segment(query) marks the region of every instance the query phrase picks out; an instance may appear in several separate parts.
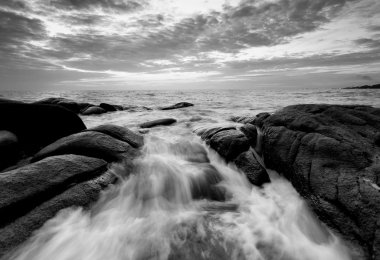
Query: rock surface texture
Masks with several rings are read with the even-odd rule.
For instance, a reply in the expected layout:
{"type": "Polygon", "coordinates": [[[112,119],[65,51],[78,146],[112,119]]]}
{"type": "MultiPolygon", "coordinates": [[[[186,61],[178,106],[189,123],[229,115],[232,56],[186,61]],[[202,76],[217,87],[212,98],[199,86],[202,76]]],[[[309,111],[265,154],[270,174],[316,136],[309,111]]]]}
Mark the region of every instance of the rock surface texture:
{"type": "Polygon", "coordinates": [[[177,120],[172,118],[166,118],[162,119],[159,119],[151,121],[141,124],[140,125],[141,128],[151,128],[157,126],[164,126],[173,124],[178,121],[177,120]]]}
{"type": "Polygon", "coordinates": [[[380,109],[364,106],[312,105],[294,105],[277,112],[261,121],[263,133],[263,150],[266,166],[279,172],[289,179],[300,194],[305,198],[321,220],[330,226],[352,244],[356,255],[356,259],[380,259],[380,148],[376,140],[380,130],[380,109]]]}
{"type": "Polygon", "coordinates": [[[45,222],[53,217],[62,209],[75,206],[86,207],[97,200],[101,191],[109,185],[117,181],[117,177],[109,167],[109,163],[117,162],[123,165],[123,173],[118,171],[118,175],[128,175],[133,167],[133,160],[139,153],[138,147],[143,146],[143,140],[141,136],[121,127],[112,125],[103,125],[89,130],[64,137],[48,145],[35,155],[33,159],[34,163],[0,173],[0,258],[6,258],[19,245],[32,235],[33,231],[41,227],[45,222]]]}

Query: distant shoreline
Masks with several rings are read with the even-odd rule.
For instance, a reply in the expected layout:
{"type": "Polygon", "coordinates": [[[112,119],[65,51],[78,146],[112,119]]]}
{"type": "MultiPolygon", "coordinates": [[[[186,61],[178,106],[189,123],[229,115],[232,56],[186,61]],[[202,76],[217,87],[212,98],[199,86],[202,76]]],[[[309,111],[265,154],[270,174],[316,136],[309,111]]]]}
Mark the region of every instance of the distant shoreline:
{"type": "Polygon", "coordinates": [[[350,87],[346,87],[342,89],[380,89],[380,84],[376,84],[374,85],[366,85],[360,86],[350,87]]]}

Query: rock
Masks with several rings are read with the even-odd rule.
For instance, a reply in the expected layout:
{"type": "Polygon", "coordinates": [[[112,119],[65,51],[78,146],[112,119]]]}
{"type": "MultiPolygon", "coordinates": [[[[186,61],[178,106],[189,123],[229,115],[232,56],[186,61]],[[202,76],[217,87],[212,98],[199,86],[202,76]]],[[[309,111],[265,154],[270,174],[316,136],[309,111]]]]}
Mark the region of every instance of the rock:
{"type": "Polygon", "coordinates": [[[247,178],[253,185],[260,186],[266,183],[270,182],[269,176],[266,170],[256,159],[252,150],[250,150],[240,154],[234,161],[235,165],[245,174],[247,178]]]}
{"type": "MultiPolygon", "coordinates": [[[[86,207],[97,200],[101,191],[110,184],[115,182],[115,175],[110,171],[103,173],[106,169],[106,163],[102,160],[82,156],[70,155],[51,157],[37,163],[27,166],[28,170],[24,168],[7,177],[15,191],[19,194],[17,199],[19,199],[13,209],[18,214],[10,215],[7,211],[8,224],[0,226],[0,257],[10,252],[32,235],[33,231],[39,228],[48,220],[52,218],[62,209],[74,206],[86,207]],[[28,185],[20,186],[23,181],[27,181],[28,185]],[[30,186],[29,181],[38,186],[30,186]],[[16,181],[17,178],[21,180],[18,185],[16,181]],[[21,200],[22,196],[26,196],[26,200],[21,200]],[[31,200],[32,196],[39,200],[31,200]],[[48,182],[45,180],[53,180],[53,182],[48,182]],[[20,177],[19,174],[25,174],[20,177]],[[24,206],[21,208],[17,206],[24,206]]],[[[6,255],[4,258],[9,259],[6,255]]]]}
{"type": "Polygon", "coordinates": [[[0,170],[1,170],[17,162],[20,158],[20,147],[17,136],[15,135],[11,132],[3,130],[0,130],[0,170]]]}
{"type": "Polygon", "coordinates": [[[74,154],[94,157],[103,159],[109,162],[118,161],[129,158],[133,158],[137,155],[137,150],[127,143],[102,133],[93,131],[86,131],[62,138],[40,150],[33,158],[32,161],[37,161],[50,156],[65,154],[74,154]]]}
{"type": "Polygon", "coordinates": [[[101,125],[87,130],[90,131],[94,131],[109,135],[119,140],[126,142],[132,146],[132,147],[137,148],[142,147],[144,144],[144,137],[126,128],[120,126],[108,124],[104,124],[106,125],[101,125]]]}
{"type": "Polygon", "coordinates": [[[253,125],[249,123],[248,123],[241,127],[240,126],[240,131],[244,133],[247,138],[249,142],[251,147],[255,148],[257,140],[258,133],[257,132],[256,126],[253,125]]]}
{"type": "Polygon", "coordinates": [[[344,237],[350,244],[356,259],[380,259],[380,253],[380,191],[379,187],[380,183],[380,149],[375,144],[375,139],[380,127],[380,109],[360,106],[316,105],[297,105],[287,107],[263,120],[263,149],[266,167],[277,170],[289,179],[297,190],[309,203],[320,219],[344,237]]]}
{"type": "Polygon", "coordinates": [[[112,112],[117,111],[116,107],[113,105],[111,105],[106,103],[102,103],[98,106],[101,108],[102,108],[108,112],[112,112]]]}
{"type": "Polygon", "coordinates": [[[0,226],[2,226],[12,220],[17,216],[21,216],[41,203],[53,197],[66,189],[71,184],[87,180],[106,171],[107,165],[104,160],[82,156],[72,155],[61,155],[47,158],[36,163],[32,164],[11,171],[0,173],[0,215],[2,216],[0,226]]]}
{"type": "Polygon", "coordinates": [[[49,144],[62,137],[77,133],[87,128],[79,117],[74,113],[62,107],[55,105],[16,103],[10,103],[0,103],[0,129],[9,131],[16,135],[20,143],[26,151],[26,153],[31,153],[49,144]]]}
{"type": "Polygon", "coordinates": [[[196,134],[201,136],[201,138],[207,142],[212,136],[219,132],[227,130],[234,130],[237,128],[234,126],[217,126],[219,127],[203,128],[197,129],[195,132],[196,134]]]}
{"type": "Polygon", "coordinates": [[[175,104],[171,106],[161,108],[161,110],[170,110],[182,108],[193,106],[194,106],[194,104],[186,102],[181,102],[176,104],[175,104]]]}
{"type": "Polygon", "coordinates": [[[216,151],[228,162],[232,161],[234,159],[241,153],[248,150],[250,145],[248,139],[243,133],[238,130],[225,130],[218,132],[211,137],[207,142],[210,146],[212,148],[216,151]]]}
{"type": "Polygon", "coordinates": [[[203,145],[202,145],[198,143],[187,141],[181,141],[170,145],[170,152],[182,157],[187,161],[197,163],[209,163],[210,161],[208,157],[207,152],[203,145]]]}
{"type": "Polygon", "coordinates": [[[98,106],[92,106],[87,108],[80,113],[83,115],[95,115],[102,114],[107,112],[106,110],[98,106]]]}
{"type": "Polygon", "coordinates": [[[254,120],[250,123],[259,127],[262,127],[263,121],[270,116],[270,114],[265,112],[261,113],[260,113],[256,115],[254,119],[254,120]]]}
{"type": "Polygon", "coordinates": [[[140,123],[140,128],[151,128],[156,126],[165,125],[170,125],[176,122],[177,122],[177,120],[172,118],[167,118],[163,119],[160,119],[151,121],[141,124],[140,123]]]}
{"type": "Polygon", "coordinates": [[[253,120],[254,122],[255,117],[245,116],[232,116],[231,119],[231,121],[243,124],[247,124],[248,123],[252,124],[253,120]]]}

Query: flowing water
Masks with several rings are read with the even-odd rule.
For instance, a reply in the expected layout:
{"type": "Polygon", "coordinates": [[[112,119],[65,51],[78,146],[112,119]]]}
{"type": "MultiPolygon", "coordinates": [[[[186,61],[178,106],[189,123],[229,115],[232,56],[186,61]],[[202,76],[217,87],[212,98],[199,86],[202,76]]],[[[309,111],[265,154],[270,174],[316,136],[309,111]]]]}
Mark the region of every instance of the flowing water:
{"type": "MultiPolygon", "coordinates": [[[[64,97],[93,102],[109,102],[115,104],[156,107],[186,101],[194,103],[195,107],[169,111],[147,111],[138,109],[134,112],[123,111],[97,116],[82,117],[88,127],[104,123],[112,123],[136,130],[139,123],[163,117],[175,117],[179,122],[173,126],[152,128],[146,135],[141,157],[136,159],[133,173],[127,175],[122,164],[114,164],[109,170],[120,177],[121,181],[103,192],[99,201],[89,210],[71,208],[63,210],[47,223],[13,255],[11,259],[37,260],[46,259],[68,260],[79,259],[139,260],[158,259],[298,259],[351,259],[348,248],[340,238],[318,221],[290,183],[273,171],[269,170],[271,182],[260,189],[251,185],[232,163],[228,165],[193,133],[195,129],[212,124],[231,123],[228,118],[233,115],[253,115],[265,111],[271,112],[286,105],[297,103],[349,103],[374,105],[379,104],[379,92],[370,93],[365,91],[355,92],[357,96],[347,95],[354,92],[337,91],[313,92],[313,99],[309,92],[285,93],[230,93],[228,97],[217,92],[194,93],[126,92],[97,92],[59,93],[64,97]]],[[[42,97],[57,96],[57,92],[38,95],[28,93],[20,94],[8,93],[8,97],[16,97],[21,100],[32,101],[42,97]]]]}

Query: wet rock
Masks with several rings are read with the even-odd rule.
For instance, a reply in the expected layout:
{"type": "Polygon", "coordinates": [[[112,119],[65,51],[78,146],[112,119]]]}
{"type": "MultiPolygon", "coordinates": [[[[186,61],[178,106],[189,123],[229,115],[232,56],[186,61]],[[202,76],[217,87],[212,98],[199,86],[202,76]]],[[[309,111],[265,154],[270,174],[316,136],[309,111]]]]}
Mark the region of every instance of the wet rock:
{"type": "Polygon", "coordinates": [[[187,141],[181,141],[170,145],[170,148],[171,152],[177,155],[182,157],[186,160],[190,162],[199,163],[209,163],[210,161],[208,157],[207,152],[203,145],[202,145],[198,143],[187,141]]]}
{"type": "Polygon", "coordinates": [[[260,186],[266,183],[270,182],[269,176],[266,170],[256,159],[252,150],[250,150],[240,154],[234,161],[235,165],[245,174],[247,178],[253,185],[260,186]]]}
{"type": "MultiPolygon", "coordinates": [[[[48,220],[54,217],[60,210],[75,206],[86,207],[97,200],[101,191],[110,184],[115,182],[115,177],[110,171],[103,173],[106,169],[106,163],[102,160],[82,156],[68,155],[51,157],[37,163],[28,166],[28,171],[25,167],[7,178],[9,179],[13,178],[11,187],[17,192],[19,201],[13,204],[13,211],[18,214],[11,214],[7,210],[8,224],[0,226],[0,257],[10,252],[29,237],[31,236],[33,231],[39,228],[48,220]],[[35,183],[36,187],[29,185],[30,182],[35,183]],[[21,182],[17,183],[17,177],[21,182]],[[49,182],[45,180],[53,180],[53,182],[49,182]],[[22,186],[23,181],[27,183],[22,186]],[[22,196],[26,197],[23,201],[22,196]]],[[[13,195],[12,190],[12,198],[17,199],[13,195]]],[[[5,255],[4,259],[9,259],[5,255]]]]}
{"type": "Polygon", "coordinates": [[[134,158],[137,152],[137,150],[127,143],[102,133],[93,131],[86,131],[62,138],[40,150],[33,158],[32,161],[37,161],[50,156],[65,154],[74,154],[94,157],[103,159],[109,162],[118,161],[128,158],[134,158]]]}
{"type": "Polygon", "coordinates": [[[65,190],[70,184],[89,179],[106,171],[106,163],[104,160],[75,155],[61,155],[47,158],[36,163],[32,164],[11,171],[0,173],[0,215],[2,216],[0,224],[1,226],[12,220],[16,216],[24,215],[28,210],[33,208],[42,202],[54,196],[61,191],[65,190]]]}
{"type": "Polygon", "coordinates": [[[142,147],[144,143],[144,137],[132,131],[127,128],[115,125],[107,124],[103,125],[101,125],[87,130],[90,131],[94,131],[109,135],[119,140],[126,142],[132,146],[132,147],[137,148],[142,147]]]}
{"type": "Polygon", "coordinates": [[[248,123],[252,124],[253,120],[254,122],[255,117],[245,116],[232,116],[231,119],[231,121],[243,124],[247,124],[248,123]]]}
{"type": "Polygon", "coordinates": [[[83,115],[97,115],[102,114],[107,112],[106,110],[98,106],[93,106],[89,107],[80,113],[83,115]]]}
{"type": "Polygon", "coordinates": [[[315,105],[296,105],[287,107],[266,118],[263,122],[263,149],[266,166],[282,173],[307,200],[320,219],[338,232],[348,241],[352,244],[351,249],[355,250],[356,259],[380,259],[380,228],[379,224],[380,208],[379,178],[380,168],[380,148],[375,144],[376,136],[380,127],[380,109],[376,108],[359,106],[315,105]]]}
{"type": "Polygon", "coordinates": [[[256,145],[257,139],[257,135],[258,137],[256,126],[253,125],[249,123],[248,123],[241,127],[240,126],[240,131],[244,133],[248,140],[250,144],[250,146],[254,148],[256,145]]]}
{"type": "Polygon", "coordinates": [[[53,142],[59,138],[79,132],[86,128],[81,119],[74,113],[62,107],[55,105],[16,103],[0,103],[0,129],[9,131],[15,134],[27,153],[33,152],[48,144],[53,142]]]}
{"type": "Polygon", "coordinates": [[[140,128],[151,128],[157,126],[164,125],[166,125],[164,126],[173,124],[178,121],[177,120],[172,118],[167,118],[163,119],[160,119],[151,121],[141,124],[140,123],[140,128]]]}
{"type": "Polygon", "coordinates": [[[182,108],[193,106],[194,106],[194,104],[186,102],[181,102],[176,104],[175,104],[171,106],[161,108],[161,110],[170,110],[182,108]]]}
{"type": "Polygon", "coordinates": [[[105,103],[102,103],[98,106],[101,108],[102,108],[108,112],[113,112],[119,110],[113,105],[105,103]]]}
{"type": "Polygon", "coordinates": [[[43,104],[58,105],[63,107],[77,114],[91,106],[95,106],[92,104],[88,103],[84,103],[76,102],[72,100],[64,98],[58,98],[52,97],[54,98],[48,98],[37,101],[32,104],[43,104]]]}
{"type": "Polygon", "coordinates": [[[243,133],[238,130],[224,130],[214,134],[207,142],[210,146],[212,148],[220,154],[227,162],[231,161],[237,157],[241,153],[249,149],[249,142],[247,138],[243,133]]]}
{"type": "Polygon", "coordinates": [[[0,130],[0,170],[1,170],[17,162],[20,158],[20,147],[17,136],[15,135],[11,132],[3,130],[0,130]]]}

